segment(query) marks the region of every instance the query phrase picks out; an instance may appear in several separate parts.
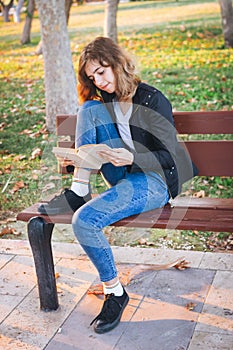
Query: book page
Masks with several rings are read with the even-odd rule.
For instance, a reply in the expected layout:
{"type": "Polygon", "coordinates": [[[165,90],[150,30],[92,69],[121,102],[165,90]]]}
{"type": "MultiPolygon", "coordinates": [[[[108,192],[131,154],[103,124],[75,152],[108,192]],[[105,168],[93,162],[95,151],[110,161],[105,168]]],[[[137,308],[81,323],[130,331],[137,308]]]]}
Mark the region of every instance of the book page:
{"type": "Polygon", "coordinates": [[[65,158],[70,160],[74,162],[76,167],[88,168],[95,169],[100,169],[102,165],[103,164],[108,162],[102,158],[97,152],[104,150],[110,150],[111,148],[105,144],[88,144],[82,146],[77,149],[67,148],[57,147],[53,147],[53,153],[57,156],[55,157],[65,158]]]}

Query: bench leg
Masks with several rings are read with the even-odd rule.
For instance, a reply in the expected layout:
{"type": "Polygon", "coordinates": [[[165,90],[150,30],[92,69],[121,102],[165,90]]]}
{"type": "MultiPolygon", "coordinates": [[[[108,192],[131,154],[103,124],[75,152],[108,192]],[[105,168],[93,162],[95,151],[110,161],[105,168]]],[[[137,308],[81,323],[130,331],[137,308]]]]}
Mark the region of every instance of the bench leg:
{"type": "Polygon", "coordinates": [[[40,300],[40,306],[41,310],[46,311],[50,311],[55,310],[59,307],[58,301],[54,268],[53,258],[51,244],[51,240],[54,224],[46,222],[43,218],[39,217],[33,217],[28,223],[28,236],[32,251],[34,259],[36,271],[38,282],[39,296],[40,300]]]}

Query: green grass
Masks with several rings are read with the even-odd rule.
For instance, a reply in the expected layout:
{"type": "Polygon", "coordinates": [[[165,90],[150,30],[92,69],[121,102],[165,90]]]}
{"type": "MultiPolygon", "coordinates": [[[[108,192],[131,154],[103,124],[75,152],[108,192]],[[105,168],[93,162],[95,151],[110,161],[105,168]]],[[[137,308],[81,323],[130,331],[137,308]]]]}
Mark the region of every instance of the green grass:
{"type": "MultiPolygon", "coordinates": [[[[119,5],[118,18],[118,31],[119,43],[134,57],[142,79],[155,86],[166,94],[171,101],[175,110],[198,110],[202,109],[215,110],[224,109],[229,110],[233,108],[233,51],[224,47],[219,6],[216,1],[180,1],[148,1],[123,3],[119,5]]],[[[43,79],[43,57],[33,54],[40,39],[40,32],[38,16],[36,12],[32,27],[32,43],[26,46],[19,44],[24,22],[17,24],[11,22],[6,24],[0,17],[0,96],[1,130],[0,153],[0,197],[2,217],[6,217],[33,203],[49,191],[59,190],[65,185],[69,186],[70,176],[62,177],[58,175],[55,160],[49,156],[53,135],[48,135],[45,130],[45,101],[43,79]],[[32,159],[32,151],[39,148],[43,151],[42,158],[32,159]]],[[[76,70],[79,55],[83,47],[96,36],[103,34],[104,4],[93,5],[87,4],[82,6],[73,6],[70,17],[69,30],[74,66],[76,70]]],[[[207,196],[232,197],[232,178],[201,178],[192,181],[190,194],[204,189],[207,196]]],[[[98,179],[97,190],[101,189],[102,181],[98,179]]],[[[218,137],[232,138],[232,135],[222,136],[218,137]]]]}

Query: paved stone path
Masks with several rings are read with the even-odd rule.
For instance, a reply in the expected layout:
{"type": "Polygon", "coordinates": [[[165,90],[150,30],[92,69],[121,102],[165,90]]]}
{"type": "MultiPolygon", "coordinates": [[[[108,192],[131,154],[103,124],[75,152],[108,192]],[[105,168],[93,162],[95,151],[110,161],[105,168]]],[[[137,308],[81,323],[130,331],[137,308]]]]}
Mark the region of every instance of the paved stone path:
{"type": "Polygon", "coordinates": [[[53,243],[54,260],[56,265],[57,283],[60,307],[57,311],[46,313],[39,310],[39,302],[34,265],[28,241],[0,239],[0,350],[94,350],[233,350],[233,254],[166,250],[161,249],[118,247],[113,248],[118,267],[121,275],[126,276],[128,272],[133,271],[131,282],[126,287],[130,297],[130,301],[117,328],[105,335],[97,335],[89,325],[101,308],[102,304],[102,296],[88,295],[87,291],[90,286],[98,282],[97,273],[77,243],[53,243]],[[142,264],[162,264],[173,261],[179,257],[183,257],[190,262],[191,268],[181,271],[173,268],[159,271],[152,270],[144,270],[142,264]]]}

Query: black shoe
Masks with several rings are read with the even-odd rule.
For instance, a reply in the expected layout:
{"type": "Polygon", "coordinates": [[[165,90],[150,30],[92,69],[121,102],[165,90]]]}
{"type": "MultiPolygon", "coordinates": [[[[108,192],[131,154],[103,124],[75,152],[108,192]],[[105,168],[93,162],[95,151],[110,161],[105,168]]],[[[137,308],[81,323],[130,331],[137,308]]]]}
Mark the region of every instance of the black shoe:
{"type": "Polygon", "coordinates": [[[125,290],[122,296],[116,296],[113,294],[109,294],[105,295],[105,298],[103,306],[101,311],[99,315],[92,321],[90,325],[94,324],[94,331],[101,334],[109,331],[116,327],[120,321],[123,312],[129,300],[129,297],[125,290]]]}
{"type": "Polygon", "coordinates": [[[73,191],[68,189],[64,189],[61,193],[60,195],[56,196],[50,201],[48,203],[42,204],[38,207],[38,210],[41,214],[46,215],[56,215],[70,212],[74,212],[84,204],[91,199],[91,195],[89,193],[87,196],[83,197],[79,196],[74,192],[73,191]]]}

